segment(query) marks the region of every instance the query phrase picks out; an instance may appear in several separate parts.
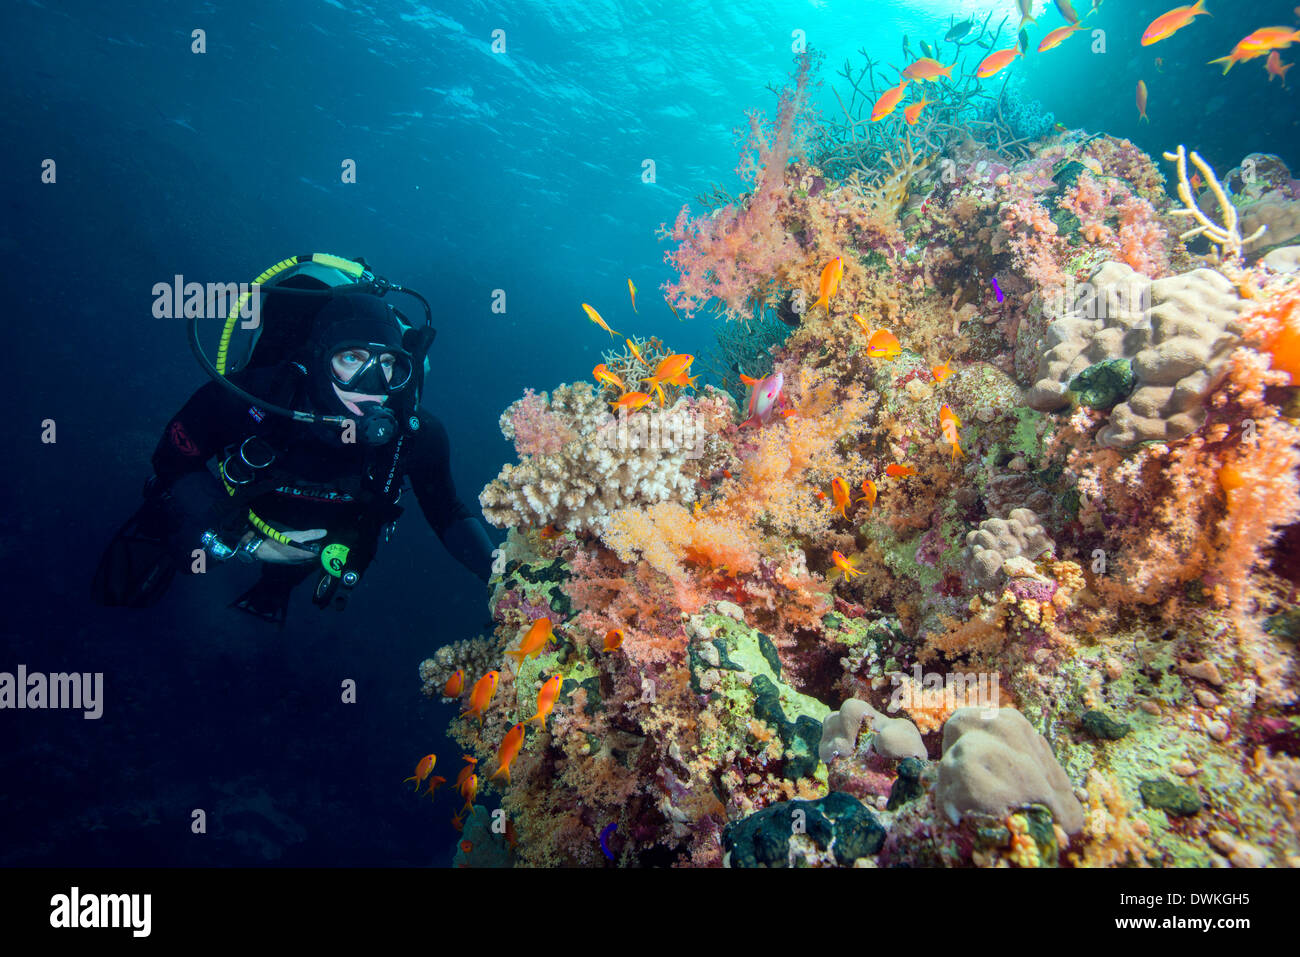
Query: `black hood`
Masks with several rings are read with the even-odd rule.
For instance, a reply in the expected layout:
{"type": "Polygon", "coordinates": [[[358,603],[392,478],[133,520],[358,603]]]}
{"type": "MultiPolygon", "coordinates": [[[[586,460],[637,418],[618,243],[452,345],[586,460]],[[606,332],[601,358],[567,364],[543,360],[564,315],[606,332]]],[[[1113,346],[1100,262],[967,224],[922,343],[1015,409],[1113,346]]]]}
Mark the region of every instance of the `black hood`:
{"type": "MultiPolygon", "coordinates": [[[[330,373],[331,359],[341,345],[353,343],[368,343],[381,344],[395,351],[403,351],[403,328],[391,306],[371,294],[353,293],[334,297],[316,314],[301,362],[307,370],[308,393],[316,410],[328,415],[349,416],[353,414],[342,402],[335,391],[330,373]]],[[[398,395],[390,395],[388,406],[397,404],[398,395]]]]}

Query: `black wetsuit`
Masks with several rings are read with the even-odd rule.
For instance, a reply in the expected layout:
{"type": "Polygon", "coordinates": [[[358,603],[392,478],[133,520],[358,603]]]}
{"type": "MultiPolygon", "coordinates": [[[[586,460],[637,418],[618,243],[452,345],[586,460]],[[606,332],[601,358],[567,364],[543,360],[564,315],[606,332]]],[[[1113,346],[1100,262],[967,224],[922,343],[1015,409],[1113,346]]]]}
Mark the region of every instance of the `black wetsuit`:
{"type": "MultiPolygon", "coordinates": [[[[264,412],[214,382],[200,388],[166,426],[152,459],[157,479],[150,494],[167,500],[169,539],[181,571],[187,570],[191,550],[199,547],[199,536],[224,514],[226,543],[233,546],[247,526],[246,509],[279,530],[328,529],[325,541],[343,542],[349,547],[348,567],[363,572],[374,556],[384,529],[403,511],[396,503],[405,479],[411,487],[428,522],[453,557],[486,583],[490,574],[492,546],[483,526],[457,495],[451,474],[448,435],[441,421],[423,409],[417,409],[418,429],[405,425],[385,446],[340,443],[338,428],[306,425],[264,412]],[[274,465],[253,474],[252,495],[234,510],[229,495],[207,466],[211,459],[220,462],[252,435],[275,451],[274,465]]],[[[288,362],[276,368],[253,370],[231,378],[252,394],[291,408],[308,408],[302,378],[288,362]]],[[[290,589],[322,568],[319,562],[263,563],[263,594],[254,595],[254,605],[284,605],[290,589]]],[[[149,603],[123,599],[106,601],[111,604],[149,603]]],[[[244,610],[263,612],[237,602],[244,610]]]]}

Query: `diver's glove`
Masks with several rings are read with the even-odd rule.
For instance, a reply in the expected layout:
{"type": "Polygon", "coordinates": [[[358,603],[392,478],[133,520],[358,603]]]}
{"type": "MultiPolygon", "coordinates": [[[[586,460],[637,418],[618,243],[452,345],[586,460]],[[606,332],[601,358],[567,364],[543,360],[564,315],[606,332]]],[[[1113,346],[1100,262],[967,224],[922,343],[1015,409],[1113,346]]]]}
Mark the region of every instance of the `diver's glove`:
{"type": "Polygon", "coordinates": [[[219,541],[220,526],[227,516],[230,498],[220,482],[205,468],[182,476],[165,488],[156,487],[155,492],[165,503],[173,524],[172,545],[183,570],[189,568],[193,550],[201,547],[210,548],[209,541],[219,541]]]}
{"type": "Polygon", "coordinates": [[[485,529],[479,521],[471,516],[452,523],[444,529],[440,537],[448,552],[461,564],[486,583],[490,580],[493,547],[485,529]]]}

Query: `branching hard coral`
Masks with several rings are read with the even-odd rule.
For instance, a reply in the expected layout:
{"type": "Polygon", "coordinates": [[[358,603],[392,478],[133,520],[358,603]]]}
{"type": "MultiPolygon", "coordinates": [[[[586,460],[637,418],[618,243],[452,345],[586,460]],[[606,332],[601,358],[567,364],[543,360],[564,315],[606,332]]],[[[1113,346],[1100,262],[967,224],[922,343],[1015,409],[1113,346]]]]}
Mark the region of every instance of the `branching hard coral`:
{"type": "Polygon", "coordinates": [[[1244,240],[1238,228],[1238,212],[1227,197],[1220,182],[1211,167],[1194,151],[1190,154],[1191,161],[1203,175],[1205,183],[1216,199],[1223,220],[1221,224],[1210,220],[1197,204],[1188,179],[1187,166],[1188,155],[1184,146],[1179,145],[1176,153],[1164,153],[1165,160],[1177,163],[1178,181],[1178,195],[1184,206],[1171,212],[1174,216],[1193,219],[1198,225],[1182,234],[1179,238],[1184,241],[1203,234],[1217,249],[1218,261],[1235,261],[1241,259],[1243,245],[1254,242],[1263,236],[1266,227],[1262,226],[1244,240]]]}
{"type": "Polygon", "coordinates": [[[521,419],[529,424],[529,443],[552,450],[524,456],[517,465],[507,465],[479,496],[487,520],[498,527],[519,526],[541,528],[551,524],[567,530],[584,530],[602,527],[612,510],[633,505],[666,501],[691,502],[696,493],[692,464],[705,455],[709,442],[709,429],[721,426],[717,405],[711,398],[681,398],[670,409],[647,408],[616,419],[606,412],[592,385],[581,383],[556,387],[551,396],[549,410],[542,408],[536,399],[525,396],[526,412],[518,412],[509,420],[509,437],[515,436],[514,423],[521,419]],[[569,432],[574,436],[555,450],[558,440],[569,432]]]}

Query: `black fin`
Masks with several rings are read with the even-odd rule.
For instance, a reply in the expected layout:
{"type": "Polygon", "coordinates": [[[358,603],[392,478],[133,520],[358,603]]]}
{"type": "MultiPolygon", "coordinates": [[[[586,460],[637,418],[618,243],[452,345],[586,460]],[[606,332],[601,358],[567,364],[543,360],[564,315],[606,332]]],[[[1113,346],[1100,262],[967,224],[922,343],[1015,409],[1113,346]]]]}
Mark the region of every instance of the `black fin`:
{"type": "Polygon", "coordinates": [[[258,582],[232,602],[230,607],[236,608],[262,620],[283,627],[287,617],[288,605],[293,589],[311,573],[314,565],[308,564],[305,568],[300,565],[284,566],[264,565],[258,582]]]}
{"type": "Polygon", "coordinates": [[[92,599],[103,606],[141,608],[156,604],[164,595],[178,569],[178,559],[171,540],[171,521],[164,505],[157,499],[151,498],[145,502],[117,532],[102,555],[91,582],[92,599]]]}

